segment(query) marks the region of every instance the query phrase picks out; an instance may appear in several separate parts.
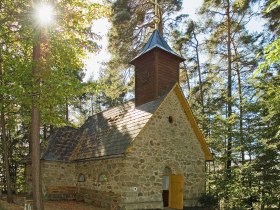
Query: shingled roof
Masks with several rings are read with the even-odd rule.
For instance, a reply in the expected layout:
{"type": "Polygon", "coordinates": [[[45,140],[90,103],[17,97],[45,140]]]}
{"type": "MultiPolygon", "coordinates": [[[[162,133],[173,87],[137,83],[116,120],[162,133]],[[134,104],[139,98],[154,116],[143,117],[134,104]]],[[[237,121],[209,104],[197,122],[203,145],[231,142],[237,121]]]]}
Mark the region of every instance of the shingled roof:
{"type": "Polygon", "coordinates": [[[154,30],[152,34],[147,42],[141,51],[130,63],[132,63],[138,58],[150,51],[156,48],[158,48],[167,52],[174,55],[175,56],[179,58],[183,61],[185,60],[185,59],[181,57],[181,56],[174,52],[168,44],[160,34],[158,30],[154,30]]]}
{"type": "Polygon", "coordinates": [[[94,159],[106,157],[123,155],[126,149],[133,140],[146,124],[156,110],[165,96],[140,106],[136,107],[133,101],[130,101],[124,104],[89,117],[83,125],[78,129],[67,127],[60,128],[49,137],[49,142],[46,151],[43,156],[43,159],[57,161],[75,161],[89,159],[94,159]]]}
{"type": "Polygon", "coordinates": [[[48,144],[42,156],[42,159],[48,160],[67,161],[68,161],[71,154],[73,150],[76,146],[78,142],[77,140],[78,136],[77,137],[78,131],[77,133],[78,130],[74,128],[69,126],[67,126],[57,129],[49,136],[48,140],[48,144]]]}

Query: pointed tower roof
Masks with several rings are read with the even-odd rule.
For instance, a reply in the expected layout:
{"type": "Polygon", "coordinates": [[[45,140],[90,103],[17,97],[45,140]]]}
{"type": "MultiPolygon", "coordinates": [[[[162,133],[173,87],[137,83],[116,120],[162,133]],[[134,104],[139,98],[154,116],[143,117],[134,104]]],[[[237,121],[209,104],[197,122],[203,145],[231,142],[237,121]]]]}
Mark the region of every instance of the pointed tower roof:
{"type": "Polygon", "coordinates": [[[153,49],[158,48],[167,52],[177,57],[182,61],[186,60],[179,55],[173,51],[164,39],[160,34],[158,30],[154,30],[154,31],[140,53],[133,59],[132,59],[130,63],[132,63],[138,58],[145,54],[153,49]]]}

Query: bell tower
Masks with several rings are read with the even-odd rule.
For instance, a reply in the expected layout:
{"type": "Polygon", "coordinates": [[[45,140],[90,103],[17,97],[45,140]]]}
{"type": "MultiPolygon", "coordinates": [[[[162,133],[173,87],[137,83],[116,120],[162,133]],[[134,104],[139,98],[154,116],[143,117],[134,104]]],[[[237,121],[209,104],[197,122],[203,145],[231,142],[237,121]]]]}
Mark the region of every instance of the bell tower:
{"type": "Polygon", "coordinates": [[[135,65],[135,105],[138,106],[154,100],[170,91],[175,83],[179,82],[179,64],[186,59],[183,58],[174,52],[160,34],[156,28],[138,56],[137,56],[129,63],[135,65]]]}

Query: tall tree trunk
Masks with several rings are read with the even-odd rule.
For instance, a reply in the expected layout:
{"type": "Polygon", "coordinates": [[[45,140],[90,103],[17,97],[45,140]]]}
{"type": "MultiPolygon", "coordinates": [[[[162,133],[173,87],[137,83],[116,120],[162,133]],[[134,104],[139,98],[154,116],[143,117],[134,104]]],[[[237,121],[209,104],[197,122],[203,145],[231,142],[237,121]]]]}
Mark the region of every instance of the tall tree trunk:
{"type": "Polygon", "coordinates": [[[94,111],[93,102],[93,95],[91,93],[90,97],[91,107],[91,114],[92,116],[94,111]]]}
{"type": "MultiPolygon", "coordinates": [[[[13,153],[13,146],[8,144],[7,142],[8,148],[8,154],[9,156],[7,157],[11,158],[11,161],[9,161],[10,173],[11,189],[14,190],[15,193],[17,193],[16,190],[16,185],[17,171],[18,165],[16,161],[13,161],[12,155],[13,153]]],[[[11,129],[9,128],[5,130],[7,130],[7,138],[11,143],[12,145],[12,138],[11,129]]],[[[7,117],[8,119],[8,116],[7,117]]]]}
{"type": "Polygon", "coordinates": [[[233,40],[232,39],[232,43],[234,48],[236,63],[236,67],[238,82],[238,86],[239,104],[239,128],[240,134],[241,152],[241,156],[242,164],[244,164],[245,160],[244,143],[244,136],[243,119],[243,100],[242,89],[241,78],[239,66],[238,61],[239,57],[238,54],[237,49],[233,40]]]}
{"type": "MultiPolygon", "coordinates": [[[[241,153],[241,159],[243,165],[245,162],[244,141],[244,137],[243,118],[243,100],[242,87],[240,71],[239,64],[239,57],[236,45],[235,44],[234,40],[232,40],[232,44],[234,49],[234,59],[236,63],[236,69],[238,82],[238,86],[239,104],[239,131],[240,135],[241,153]]],[[[249,174],[249,178],[248,182],[250,191],[249,192],[250,197],[249,195],[248,205],[250,206],[250,210],[253,210],[253,206],[252,187],[252,181],[251,170],[249,174]]],[[[250,159],[250,165],[251,163],[251,157],[250,159]]],[[[243,180],[242,180],[243,182],[245,181],[243,180]]]]}
{"type": "Polygon", "coordinates": [[[2,138],[3,154],[3,158],[5,166],[5,174],[7,190],[7,201],[8,203],[12,203],[13,202],[11,186],[10,168],[9,166],[8,149],[8,145],[6,129],[6,124],[5,115],[3,109],[1,111],[1,128],[2,138]]]}
{"type": "MultiPolygon", "coordinates": [[[[38,93],[34,92],[32,96],[32,100],[31,121],[31,144],[32,174],[32,184],[33,202],[33,206],[34,210],[43,210],[42,194],[41,179],[40,155],[40,114],[38,107],[38,93]]],[[[39,70],[39,62],[41,54],[40,43],[40,32],[37,32],[33,48],[33,66],[32,71],[33,79],[34,77],[36,83],[40,83],[40,79],[38,78],[39,70]]]]}
{"type": "Polygon", "coordinates": [[[226,10],[227,24],[227,49],[228,65],[228,69],[227,67],[228,72],[228,76],[227,95],[227,107],[228,131],[227,141],[226,156],[227,154],[226,163],[227,177],[230,178],[231,176],[231,166],[232,162],[231,158],[232,154],[232,127],[229,121],[231,117],[232,113],[232,82],[231,78],[232,72],[231,63],[232,65],[231,52],[231,26],[230,7],[230,2],[231,1],[227,0],[226,10]]]}
{"type": "Polygon", "coordinates": [[[162,9],[159,9],[159,18],[160,20],[159,25],[159,29],[158,29],[160,34],[163,36],[164,30],[163,20],[162,15],[163,17],[163,13],[162,9]]]}
{"type": "MultiPolygon", "coordinates": [[[[2,101],[1,114],[1,127],[2,139],[3,155],[3,159],[5,167],[5,174],[7,190],[7,202],[9,203],[13,202],[11,186],[11,182],[10,173],[8,148],[8,142],[6,128],[6,123],[4,105],[4,100],[3,95],[0,95],[0,100],[2,101]]],[[[3,77],[3,72],[2,61],[3,63],[2,57],[2,53],[1,51],[2,47],[1,45],[0,54],[0,78],[1,86],[4,87],[5,85],[3,77]]]]}
{"type": "Polygon", "coordinates": [[[43,139],[46,140],[47,138],[47,126],[45,123],[43,126],[43,139]]]}
{"type": "Polygon", "coordinates": [[[66,116],[66,121],[69,122],[69,108],[68,99],[66,96],[65,110],[66,111],[65,114],[66,115],[65,118],[66,116]]]}
{"type": "MultiPolygon", "coordinates": [[[[189,76],[187,68],[185,61],[183,61],[183,64],[186,75],[187,82],[188,92],[190,96],[190,83],[189,76]]],[[[180,56],[183,57],[181,49],[180,50],[180,56]]]]}
{"type": "Polygon", "coordinates": [[[205,112],[204,102],[203,89],[202,79],[201,70],[199,54],[199,51],[198,46],[199,48],[199,43],[196,36],[196,33],[193,31],[194,38],[196,41],[195,47],[196,55],[197,68],[199,79],[199,84],[200,98],[202,109],[202,113],[204,116],[205,112]]]}

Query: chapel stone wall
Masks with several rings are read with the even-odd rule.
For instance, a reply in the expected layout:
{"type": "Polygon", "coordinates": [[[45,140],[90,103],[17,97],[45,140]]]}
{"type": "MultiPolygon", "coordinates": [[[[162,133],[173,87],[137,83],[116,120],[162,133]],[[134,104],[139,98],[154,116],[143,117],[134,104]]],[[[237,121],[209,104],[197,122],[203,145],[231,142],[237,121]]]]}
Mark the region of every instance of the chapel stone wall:
{"type": "Polygon", "coordinates": [[[124,157],[120,157],[116,158],[112,158],[79,162],[75,163],[75,173],[78,178],[79,173],[85,175],[85,181],[81,182],[77,181],[77,185],[78,195],[80,199],[85,201],[91,203],[96,206],[103,207],[111,209],[118,209],[121,197],[123,193],[123,186],[124,182],[129,178],[125,176],[126,165],[125,164],[124,157]]]}
{"type": "Polygon", "coordinates": [[[172,91],[162,103],[151,119],[135,139],[127,150],[123,157],[67,163],[50,161],[42,161],[42,170],[43,188],[45,195],[49,186],[71,186],[75,187],[75,198],[83,200],[99,206],[114,209],[163,209],[162,190],[162,184],[165,167],[168,167],[172,174],[177,174],[184,175],[185,182],[184,191],[184,206],[193,206],[197,205],[197,199],[205,189],[205,164],[204,155],[199,142],[196,137],[184,111],[174,91],[172,91]],[[79,175],[83,175],[85,179],[83,181],[79,180],[79,175]]]}
{"type": "Polygon", "coordinates": [[[126,160],[129,164],[126,165],[126,175],[131,182],[129,185],[125,183],[123,187],[123,195],[125,192],[124,203],[127,209],[159,209],[163,208],[162,193],[162,184],[164,172],[164,168],[170,168],[172,174],[177,174],[184,175],[185,182],[184,191],[184,206],[193,206],[197,205],[197,199],[205,189],[205,164],[204,155],[199,142],[195,135],[180,103],[174,91],[172,91],[162,104],[148,123],[135,140],[132,145],[127,151],[126,160]]]}
{"type": "MultiPolygon", "coordinates": [[[[42,185],[42,189],[44,197],[48,197],[48,188],[54,186],[62,186],[60,187],[67,186],[72,186],[74,187],[76,183],[74,165],[73,163],[69,163],[58,161],[51,161],[41,160],[41,171],[42,185]]],[[[32,191],[32,181],[31,168],[31,164],[27,164],[26,167],[26,175],[27,191],[30,195],[32,191]]]]}
{"type": "Polygon", "coordinates": [[[42,185],[43,193],[46,197],[48,193],[48,188],[54,186],[59,186],[64,187],[62,186],[74,187],[76,183],[75,176],[75,171],[74,164],[65,162],[55,161],[47,161],[45,160],[41,162],[42,169],[41,167],[42,180],[42,185]]]}

